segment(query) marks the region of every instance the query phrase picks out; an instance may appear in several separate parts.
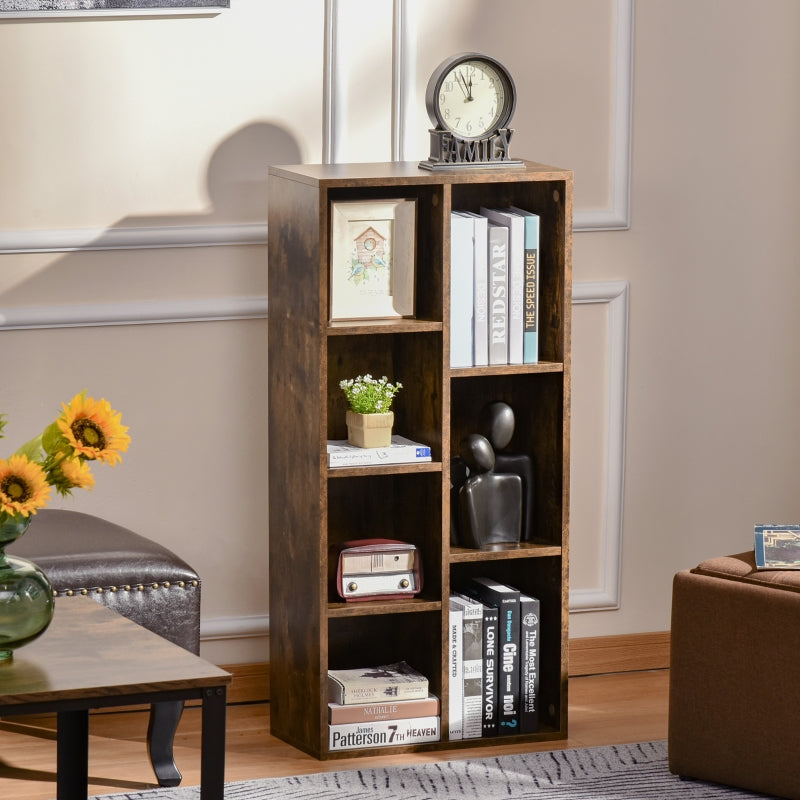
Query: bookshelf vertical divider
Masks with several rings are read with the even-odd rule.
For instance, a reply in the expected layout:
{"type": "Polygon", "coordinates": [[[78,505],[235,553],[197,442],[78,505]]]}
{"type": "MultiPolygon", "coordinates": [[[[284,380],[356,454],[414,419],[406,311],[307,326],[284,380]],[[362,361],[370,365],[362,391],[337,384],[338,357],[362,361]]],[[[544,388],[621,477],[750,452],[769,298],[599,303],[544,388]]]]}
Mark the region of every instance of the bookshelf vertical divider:
{"type": "Polygon", "coordinates": [[[412,163],[270,166],[268,235],[269,591],[272,734],[319,759],[442,748],[567,738],[567,662],[571,280],[573,176],[571,171],[526,161],[522,167],[429,172],[412,163]],[[447,628],[450,590],[481,574],[511,585],[541,600],[540,729],[535,734],[448,741],[447,628]],[[541,216],[538,325],[539,363],[451,369],[450,365],[450,212],[515,205],[541,216]],[[411,199],[416,200],[414,318],[330,321],[331,204],[336,202],[411,199]],[[508,402],[515,411],[515,432],[509,449],[529,455],[534,465],[534,511],[532,536],[515,549],[472,550],[451,544],[450,464],[464,435],[476,432],[479,409],[494,399],[508,402]],[[331,752],[328,746],[327,670],[372,666],[404,660],[428,676],[431,691],[441,699],[441,742],[331,752]],[[394,403],[395,433],[431,446],[432,463],[328,469],[326,441],[346,438],[346,402],[338,381],[366,373],[403,382],[394,403]],[[398,539],[416,544],[424,566],[424,587],[414,598],[346,603],[333,591],[331,547],[347,540],[374,537],[398,539]]]}

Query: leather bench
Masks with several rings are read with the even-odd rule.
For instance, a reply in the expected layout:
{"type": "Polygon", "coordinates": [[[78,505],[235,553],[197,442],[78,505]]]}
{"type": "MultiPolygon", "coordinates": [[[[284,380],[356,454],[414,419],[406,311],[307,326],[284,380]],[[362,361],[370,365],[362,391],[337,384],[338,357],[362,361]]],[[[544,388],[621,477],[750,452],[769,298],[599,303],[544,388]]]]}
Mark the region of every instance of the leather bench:
{"type": "MultiPolygon", "coordinates": [[[[173,552],[148,538],[95,516],[68,510],[44,509],[39,511],[26,534],[8,548],[8,552],[32,560],[44,571],[52,585],[54,593],[59,598],[86,595],[168,640],[196,654],[200,651],[200,579],[195,570],[173,552]]],[[[174,786],[180,784],[181,776],[173,759],[173,740],[183,708],[183,701],[158,702],[152,706],[147,736],[150,759],[159,784],[163,786],[174,786]]]]}
{"type": "Polygon", "coordinates": [[[682,776],[724,784],[776,796],[800,800],[800,729],[796,723],[800,706],[800,681],[796,680],[800,659],[800,570],[756,570],[753,551],[706,560],[693,569],[680,572],[673,578],[668,740],[670,771],[682,776]]]}

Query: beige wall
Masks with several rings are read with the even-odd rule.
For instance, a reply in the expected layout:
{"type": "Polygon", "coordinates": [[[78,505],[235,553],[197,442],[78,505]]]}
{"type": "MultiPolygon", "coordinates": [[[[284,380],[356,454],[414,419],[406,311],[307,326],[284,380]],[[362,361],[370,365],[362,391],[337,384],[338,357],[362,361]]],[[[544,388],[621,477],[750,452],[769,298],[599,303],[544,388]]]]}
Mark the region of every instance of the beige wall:
{"type": "Polygon", "coordinates": [[[426,156],[425,83],[436,64],[452,53],[474,49],[499,57],[514,74],[519,94],[512,154],[575,169],[572,635],[577,637],[667,629],[671,574],[709,555],[748,549],[754,521],[799,521],[795,485],[800,379],[796,378],[798,273],[800,94],[800,4],[791,0],[502,0],[489,4],[460,0],[457,16],[444,0],[267,2],[232,0],[231,9],[215,16],[0,22],[0,333],[6,378],[0,384],[0,409],[11,418],[2,454],[49,422],[61,402],[80,389],[108,397],[131,427],[134,442],[121,467],[99,472],[97,489],[59,504],[105,516],[160,540],[186,557],[203,576],[203,653],[221,663],[264,659],[268,653],[266,446],[266,164],[303,161],[417,159],[426,156]]]}

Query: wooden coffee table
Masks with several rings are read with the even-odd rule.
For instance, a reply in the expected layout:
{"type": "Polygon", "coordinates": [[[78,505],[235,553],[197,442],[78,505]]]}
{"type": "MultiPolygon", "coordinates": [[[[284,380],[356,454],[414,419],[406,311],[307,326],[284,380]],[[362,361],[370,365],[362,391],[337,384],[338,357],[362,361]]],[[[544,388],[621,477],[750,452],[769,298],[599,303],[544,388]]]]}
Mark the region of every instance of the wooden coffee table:
{"type": "Polygon", "coordinates": [[[201,792],[202,800],[223,800],[225,747],[225,703],[230,674],[86,597],[57,599],[52,624],[38,640],[16,651],[11,662],[0,662],[0,717],[47,712],[57,712],[57,800],[86,800],[88,793],[89,710],[93,708],[145,704],[161,700],[202,699],[201,792]]]}

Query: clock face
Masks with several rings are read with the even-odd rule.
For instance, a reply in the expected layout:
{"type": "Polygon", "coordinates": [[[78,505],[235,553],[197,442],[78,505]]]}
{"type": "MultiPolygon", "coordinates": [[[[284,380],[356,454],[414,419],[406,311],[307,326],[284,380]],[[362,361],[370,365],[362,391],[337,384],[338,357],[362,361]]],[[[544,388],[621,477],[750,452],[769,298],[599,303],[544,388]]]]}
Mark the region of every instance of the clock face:
{"type": "Polygon", "coordinates": [[[485,57],[467,55],[446,61],[434,75],[429,86],[427,101],[429,113],[434,123],[464,139],[478,139],[504,126],[510,119],[514,105],[514,87],[508,74],[500,64],[485,57]]]}

